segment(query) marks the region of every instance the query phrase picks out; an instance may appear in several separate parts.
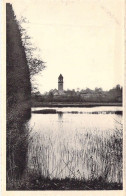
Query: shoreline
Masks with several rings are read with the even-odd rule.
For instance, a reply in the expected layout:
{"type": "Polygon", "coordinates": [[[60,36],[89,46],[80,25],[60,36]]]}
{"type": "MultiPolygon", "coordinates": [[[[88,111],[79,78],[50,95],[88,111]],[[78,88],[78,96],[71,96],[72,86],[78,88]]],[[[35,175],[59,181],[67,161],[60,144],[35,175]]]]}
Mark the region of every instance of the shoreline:
{"type": "Polygon", "coordinates": [[[108,106],[120,106],[120,107],[124,105],[121,103],[88,103],[90,102],[84,103],[65,103],[61,102],[61,103],[50,102],[46,103],[36,102],[37,103],[32,103],[32,106],[30,107],[93,107],[108,106]]]}

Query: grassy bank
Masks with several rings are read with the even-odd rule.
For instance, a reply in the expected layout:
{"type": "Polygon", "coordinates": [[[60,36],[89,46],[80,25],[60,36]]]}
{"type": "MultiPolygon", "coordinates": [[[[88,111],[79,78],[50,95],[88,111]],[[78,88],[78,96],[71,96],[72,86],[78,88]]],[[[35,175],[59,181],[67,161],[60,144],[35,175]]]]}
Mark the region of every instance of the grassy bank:
{"type": "Polygon", "coordinates": [[[82,103],[78,102],[74,103],[70,102],[72,103],[68,103],[58,102],[60,103],[56,102],[58,103],[52,102],[33,102],[32,105],[32,107],[90,107],[105,106],[122,106],[122,103],[98,103],[84,102],[82,103]]]}
{"type": "Polygon", "coordinates": [[[11,187],[7,190],[122,190],[123,186],[122,187],[122,183],[120,183],[106,182],[101,176],[99,179],[91,180],[85,181],[87,180],[80,180],[67,178],[59,180],[60,179],[53,179],[45,178],[41,176],[36,176],[36,175],[32,173],[27,179],[23,179],[18,182],[19,183],[15,182],[16,184],[15,188],[11,189],[11,187]]]}

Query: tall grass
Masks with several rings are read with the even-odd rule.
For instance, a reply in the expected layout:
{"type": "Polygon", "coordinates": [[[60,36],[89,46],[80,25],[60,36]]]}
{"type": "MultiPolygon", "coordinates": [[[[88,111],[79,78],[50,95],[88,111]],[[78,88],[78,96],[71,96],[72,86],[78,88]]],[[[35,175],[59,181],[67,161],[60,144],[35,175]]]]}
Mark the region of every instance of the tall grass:
{"type": "Polygon", "coordinates": [[[71,178],[69,179],[88,180],[93,180],[101,178],[106,182],[113,182],[122,183],[122,127],[120,130],[114,129],[116,130],[108,130],[102,131],[98,129],[90,130],[92,129],[85,129],[84,133],[77,132],[74,136],[68,139],[64,137],[60,138],[51,136],[47,134],[41,134],[36,133],[32,135],[32,138],[28,148],[28,168],[46,178],[55,179],[55,178],[60,179],[71,178]]]}

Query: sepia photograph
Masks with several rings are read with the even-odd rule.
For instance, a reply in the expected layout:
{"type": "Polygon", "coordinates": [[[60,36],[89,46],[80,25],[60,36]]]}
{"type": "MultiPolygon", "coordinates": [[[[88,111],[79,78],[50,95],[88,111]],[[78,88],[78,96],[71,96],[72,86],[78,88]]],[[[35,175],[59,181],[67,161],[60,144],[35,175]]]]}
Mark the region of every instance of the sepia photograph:
{"type": "Polygon", "coordinates": [[[6,27],[6,136],[6,191],[68,191],[89,191],[124,190],[124,185],[123,145],[124,133],[123,119],[124,111],[123,107],[124,73],[124,0],[118,0],[21,0],[11,0],[6,2],[4,7],[6,15],[5,23],[6,27]]]}

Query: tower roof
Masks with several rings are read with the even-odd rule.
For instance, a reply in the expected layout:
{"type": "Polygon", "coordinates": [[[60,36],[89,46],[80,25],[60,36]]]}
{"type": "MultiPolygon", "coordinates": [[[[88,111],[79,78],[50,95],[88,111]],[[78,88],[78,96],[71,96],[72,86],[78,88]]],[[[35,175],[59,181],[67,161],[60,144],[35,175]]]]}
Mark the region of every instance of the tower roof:
{"type": "Polygon", "coordinates": [[[62,74],[60,74],[58,78],[63,78],[62,74]]]}

